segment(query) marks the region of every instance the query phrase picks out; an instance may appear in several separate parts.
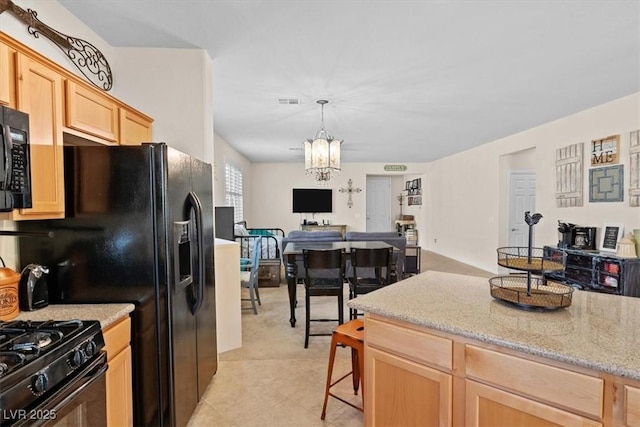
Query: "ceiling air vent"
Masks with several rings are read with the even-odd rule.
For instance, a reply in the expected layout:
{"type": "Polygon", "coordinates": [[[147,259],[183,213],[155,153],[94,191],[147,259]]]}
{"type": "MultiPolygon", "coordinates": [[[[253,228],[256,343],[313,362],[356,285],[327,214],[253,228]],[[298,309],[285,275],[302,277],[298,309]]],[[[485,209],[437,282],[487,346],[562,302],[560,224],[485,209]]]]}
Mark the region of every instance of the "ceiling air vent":
{"type": "Polygon", "coordinates": [[[299,99],[293,98],[279,98],[278,101],[279,104],[284,105],[296,105],[300,104],[300,103],[299,99]]]}

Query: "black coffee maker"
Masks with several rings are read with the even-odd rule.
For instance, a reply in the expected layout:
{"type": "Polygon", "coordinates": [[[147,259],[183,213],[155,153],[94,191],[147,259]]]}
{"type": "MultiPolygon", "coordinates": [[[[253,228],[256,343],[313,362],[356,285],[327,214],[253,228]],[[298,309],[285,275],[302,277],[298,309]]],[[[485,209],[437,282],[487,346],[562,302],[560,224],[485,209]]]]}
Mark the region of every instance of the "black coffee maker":
{"type": "Polygon", "coordinates": [[[596,227],[590,227],[576,226],[573,231],[573,240],[572,247],[577,249],[588,250],[595,250],[596,246],[596,227]]]}
{"type": "Polygon", "coordinates": [[[558,248],[571,248],[574,243],[575,229],[576,225],[574,224],[563,222],[560,220],[558,220],[558,229],[559,235],[558,248]]]}

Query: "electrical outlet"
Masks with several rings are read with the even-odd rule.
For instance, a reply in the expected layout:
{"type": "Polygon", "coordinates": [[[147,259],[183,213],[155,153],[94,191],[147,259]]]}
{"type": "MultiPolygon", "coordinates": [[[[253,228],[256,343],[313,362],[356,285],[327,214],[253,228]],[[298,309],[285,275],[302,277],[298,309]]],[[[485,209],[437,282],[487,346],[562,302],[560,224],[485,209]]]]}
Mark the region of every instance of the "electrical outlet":
{"type": "Polygon", "coordinates": [[[437,243],[437,238],[432,239],[434,240],[434,243],[437,243]]]}

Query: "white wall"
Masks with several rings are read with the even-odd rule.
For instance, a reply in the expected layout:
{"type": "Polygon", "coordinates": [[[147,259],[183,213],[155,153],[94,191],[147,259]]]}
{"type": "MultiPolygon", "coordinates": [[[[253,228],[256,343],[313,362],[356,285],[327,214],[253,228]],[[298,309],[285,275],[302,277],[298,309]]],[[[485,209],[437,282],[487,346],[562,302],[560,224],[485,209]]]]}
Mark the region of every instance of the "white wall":
{"type": "Polygon", "coordinates": [[[213,123],[211,83],[211,60],[205,51],[197,49],[164,49],[118,48],[118,55],[121,60],[121,66],[118,71],[117,94],[119,99],[153,118],[153,141],[158,142],[165,142],[170,146],[209,163],[213,163],[213,123]]]}
{"type": "Polygon", "coordinates": [[[606,222],[624,223],[626,231],[640,227],[640,208],[630,208],[628,200],[629,178],[629,133],[640,128],[640,92],[484,145],[428,164],[426,185],[428,249],[490,271],[497,271],[495,249],[505,244],[506,212],[504,174],[508,173],[503,156],[534,149],[526,154],[522,163],[516,162],[510,167],[516,168],[532,166],[537,175],[536,186],[536,210],[545,217],[534,229],[537,246],[557,243],[557,220],[561,219],[584,226],[601,226],[606,222]],[[616,203],[590,203],[588,196],[588,171],[590,167],[589,141],[620,133],[620,164],[624,165],[625,201],[616,203]],[[583,207],[556,208],[555,149],[579,142],[585,142],[584,163],[583,207]]]}
{"type": "MultiPolygon", "coordinates": [[[[286,232],[299,228],[303,219],[327,220],[332,224],[346,224],[349,231],[366,231],[366,176],[392,176],[392,215],[399,215],[399,205],[395,198],[404,186],[405,176],[425,176],[426,164],[407,163],[407,171],[400,173],[385,173],[383,163],[342,163],[342,170],[336,177],[331,179],[325,188],[333,188],[333,212],[325,214],[302,214],[292,213],[292,188],[319,188],[313,177],[305,176],[304,163],[299,163],[261,163],[252,165],[252,190],[250,194],[252,205],[250,227],[280,227],[286,232]],[[353,208],[347,208],[348,193],[339,193],[339,188],[346,188],[348,179],[353,180],[353,187],[361,188],[362,192],[352,194],[353,208]]],[[[405,201],[404,214],[415,214],[418,228],[426,222],[424,216],[425,210],[414,206],[409,213],[405,201]]]]}

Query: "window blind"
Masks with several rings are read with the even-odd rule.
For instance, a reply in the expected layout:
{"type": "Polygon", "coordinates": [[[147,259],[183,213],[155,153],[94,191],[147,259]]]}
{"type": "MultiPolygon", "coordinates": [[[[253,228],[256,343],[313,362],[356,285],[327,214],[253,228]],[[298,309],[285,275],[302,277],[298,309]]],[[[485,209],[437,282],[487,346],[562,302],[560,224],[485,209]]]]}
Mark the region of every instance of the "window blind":
{"type": "Polygon", "coordinates": [[[234,206],[234,222],[238,222],[244,220],[243,209],[243,197],[242,190],[243,186],[242,179],[242,171],[229,163],[225,163],[225,201],[227,206],[234,206]]]}

